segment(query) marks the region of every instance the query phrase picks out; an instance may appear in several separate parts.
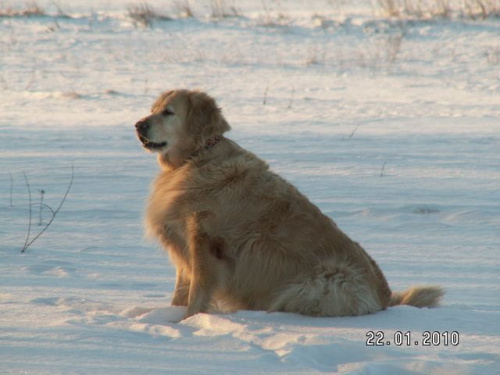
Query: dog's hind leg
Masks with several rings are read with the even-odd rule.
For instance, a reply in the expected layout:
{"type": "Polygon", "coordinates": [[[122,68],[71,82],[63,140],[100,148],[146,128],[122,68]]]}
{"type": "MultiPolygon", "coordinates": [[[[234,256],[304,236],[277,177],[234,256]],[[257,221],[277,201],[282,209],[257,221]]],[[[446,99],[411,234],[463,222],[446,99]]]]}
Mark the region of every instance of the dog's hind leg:
{"type": "Polygon", "coordinates": [[[284,311],[313,316],[349,316],[369,314],[386,308],[380,300],[375,286],[368,281],[368,275],[360,269],[346,262],[328,262],[317,267],[308,274],[300,275],[282,288],[271,305],[268,311],[284,311]]]}

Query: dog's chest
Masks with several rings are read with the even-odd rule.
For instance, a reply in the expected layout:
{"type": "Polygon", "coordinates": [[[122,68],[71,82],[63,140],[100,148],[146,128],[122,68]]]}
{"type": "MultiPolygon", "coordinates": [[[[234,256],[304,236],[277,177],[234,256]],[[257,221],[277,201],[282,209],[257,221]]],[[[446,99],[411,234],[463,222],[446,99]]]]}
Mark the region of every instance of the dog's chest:
{"type": "Polygon", "coordinates": [[[179,176],[160,175],[154,183],[149,203],[146,212],[146,222],[148,229],[166,245],[180,250],[186,248],[186,225],[187,219],[192,212],[199,200],[193,194],[192,190],[186,186],[185,180],[177,178],[179,176]]]}

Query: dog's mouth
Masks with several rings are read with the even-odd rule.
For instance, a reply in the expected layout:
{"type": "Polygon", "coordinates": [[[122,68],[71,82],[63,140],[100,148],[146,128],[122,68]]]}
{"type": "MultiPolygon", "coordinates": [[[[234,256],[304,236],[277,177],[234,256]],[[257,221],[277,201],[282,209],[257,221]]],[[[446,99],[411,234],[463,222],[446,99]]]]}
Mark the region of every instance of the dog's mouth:
{"type": "Polygon", "coordinates": [[[163,148],[167,145],[167,142],[162,142],[160,143],[154,142],[150,140],[144,136],[140,134],[138,134],[138,137],[141,142],[143,145],[143,147],[149,150],[157,150],[163,148]]]}

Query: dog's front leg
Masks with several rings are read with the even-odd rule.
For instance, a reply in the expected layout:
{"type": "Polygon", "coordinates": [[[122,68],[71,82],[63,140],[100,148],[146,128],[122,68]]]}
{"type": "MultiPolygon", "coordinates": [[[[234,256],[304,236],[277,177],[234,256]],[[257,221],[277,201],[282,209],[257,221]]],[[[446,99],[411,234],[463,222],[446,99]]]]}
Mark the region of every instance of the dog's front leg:
{"type": "Polygon", "coordinates": [[[201,233],[197,232],[192,235],[189,247],[192,270],[188,301],[188,306],[185,318],[189,317],[198,313],[207,311],[214,292],[217,286],[217,279],[215,271],[216,266],[213,258],[210,253],[210,248],[211,244],[210,237],[205,233],[201,233]]]}
{"type": "Polygon", "coordinates": [[[190,279],[189,272],[182,267],[178,266],[176,272],[176,281],[174,293],[171,304],[173,306],[188,306],[188,300],[190,285],[190,279]]]}

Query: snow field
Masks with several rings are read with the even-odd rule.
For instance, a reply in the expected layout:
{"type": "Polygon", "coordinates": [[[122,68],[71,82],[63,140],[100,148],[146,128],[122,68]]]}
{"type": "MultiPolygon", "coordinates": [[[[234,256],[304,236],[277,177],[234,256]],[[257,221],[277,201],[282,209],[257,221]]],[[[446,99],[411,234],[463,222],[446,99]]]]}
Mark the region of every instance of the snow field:
{"type": "MultiPolygon", "coordinates": [[[[500,79],[497,59],[500,30],[498,19],[466,20],[397,21],[376,17],[369,6],[343,7],[341,13],[319,0],[305,9],[303,2],[267,3],[272,17],[283,11],[287,17],[286,25],[264,25],[266,10],[252,2],[235,2],[242,15],[216,21],[209,19],[210,3],[197,4],[195,18],[153,22],[151,27],[137,27],[127,16],[128,2],[112,0],[106,2],[60,1],[72,18],[26,17],[0,18],[0,374],[132,374],[257,373],[422,374],[497,374],[500,370],[499,299],[500,187],[500,79]],[[162,250],[143,238],[142,212],[152,178],[158,170],[154,158],[143,151],[135,138],[133,124],[146,113],[159,92],[174,87],[201,88],[216,97],[233,129],[228,136],[268,161],[273,169],[292,182],[377,260],[393,289],[400,290],[414,284],[441,284],[447,291],[443,306],[432,310],[399,307],[365,317],[318,319],[289,314],[242,311],[232,315],[200,314],[179,323],[184,310],[169,306],[176,273],[162,250]],[[21,256],[28,225],[28,196],[23,171],[29,180],[34,204],[44,189],[44,203],[56,208],[68,185],[73,164],[74,180],[68,198],[49,229],[21,256]],[[424,331],[459,332],[460,344],[422,346],[424,331]],[[383,332],[385,346],[366,346],[367,333],[383,332]],[[394,345],[395,332],[411,332],[411,345],[394,345]]],[[[39,206],[33,205],[32,237],[39,231],[39,206]]],[[[42,210],[42,224],[50,218],[50,212],[42,210]]],[[[160,1],[148,2],[159,10],[160,1]]],[[[48,3],[39,5],[54,12],[48,3]]]]}

